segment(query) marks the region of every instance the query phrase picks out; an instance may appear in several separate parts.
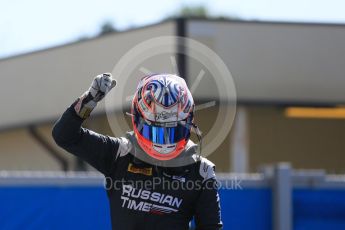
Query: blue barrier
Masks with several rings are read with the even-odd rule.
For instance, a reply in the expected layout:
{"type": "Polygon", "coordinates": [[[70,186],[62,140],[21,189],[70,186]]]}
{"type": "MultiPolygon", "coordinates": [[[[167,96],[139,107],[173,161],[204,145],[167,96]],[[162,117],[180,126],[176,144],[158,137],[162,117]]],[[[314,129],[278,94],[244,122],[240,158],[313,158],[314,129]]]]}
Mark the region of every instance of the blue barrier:
{"type": "MultiPolygon", "coordinates": [[[[81,186],[75,187],[71,186],[63,187],[45,186],[23,187],[0,187],[0,229],[73,229],[110,229],[109,209],[106,194],[103,188],[98,186],[81,186]]],[[[264,230],[271,229],[271,193],[269,189],[261,189],[229,190],[221,189],[220,193],[222,204],[222,214],[225,226],[224,229],[230,229],[239,228],[243,230],[251,229],[264,230]]]]}
{"type": "Polygon", "coordinates": [[[222,218],[224,226],[224,230],[231,230],[235,229],[248,230],[268,230],[272,229],[272,216],[271,189],[261,188],[256,189],[252,189],[232,190],[221,189],[220,192],[221,203],[222,213],[222,218]]]}
{"type": "MultiPolygon", "coordinates": [[[[35,186],[31,187],[25,186],[10,186],[6,187],[0,187],[0,229],[10,230],[17,229],[110,229],[109,208],[105,190],[100,186],[35,186]]],[[[345,229],[345,190],[337,189],[293,189],[293,222],[294,230],[345,229]]],[[[222,209],[222,217],[224,224],[224,230],[230,229],[253,230],[272,230],[272,193],[270,188],[247,188],[242,190],[233,190],[221,189],[220,193],[222,209]]]]}
{"type": "Polygon", "coordinates": [[[293,220],[294,230],[323,230],[327,229],[332,230],[341,230],[345,229],[345,189],[315,189],[305,188],[303,189],[293,189],[293,220]]]}
{"type": "Polygon", "coordinates": [[[0,187],[0,229],[8,230],[27,229],[25,230],[50,229],[83,229],[87,230],[102,229],[111,229],[109,214],[109,210],[106,193],[103,187],[98,187],[94,186],[88,187],[48,187],[36,186],[34,187],[0,187]]]}

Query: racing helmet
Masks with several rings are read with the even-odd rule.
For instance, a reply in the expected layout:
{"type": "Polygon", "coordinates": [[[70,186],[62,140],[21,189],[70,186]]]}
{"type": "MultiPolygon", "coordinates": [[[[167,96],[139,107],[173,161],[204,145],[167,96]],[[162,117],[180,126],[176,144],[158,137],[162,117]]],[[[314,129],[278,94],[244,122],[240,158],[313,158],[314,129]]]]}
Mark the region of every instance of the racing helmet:
{"type": "Polygon", "coordinates": [[[142,78],[139,83],[136,92],[132,101],[131,109],[133,130],[139,146],[150,156],[159,160],[169,160],[177,157],[184,149],[190,137],[191,128],[193,127],[194,101],[184,79],[176,75],[170,74],[154,74],[142,78]]]}

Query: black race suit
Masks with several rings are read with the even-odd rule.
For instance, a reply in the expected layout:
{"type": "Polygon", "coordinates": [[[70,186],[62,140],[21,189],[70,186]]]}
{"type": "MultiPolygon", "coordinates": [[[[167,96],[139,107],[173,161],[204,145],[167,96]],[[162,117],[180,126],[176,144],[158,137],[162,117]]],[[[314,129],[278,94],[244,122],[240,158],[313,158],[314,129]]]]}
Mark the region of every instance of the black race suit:
{"type": "Polygon", "coordinates": [[[194,164],[178,168],[167,168],[154,166],[140,161],[131,154],[132,145],[128,138],[117,138],[102,135],[81,127],[83,120],[79,117],[71,106],[64,113],[54,126],[52,134],[56,143],[64,149],[87,162],[107,177],[107,193],[109,200],[111,213],[112,229],[121,230],[180,230],[189,229],[189,224],[194,216],[196,229],[203,230],[214,230],[223,228],[220,216],[220,205],[215,176],[213,163],[204,158],[200,158],[194,164]]]}

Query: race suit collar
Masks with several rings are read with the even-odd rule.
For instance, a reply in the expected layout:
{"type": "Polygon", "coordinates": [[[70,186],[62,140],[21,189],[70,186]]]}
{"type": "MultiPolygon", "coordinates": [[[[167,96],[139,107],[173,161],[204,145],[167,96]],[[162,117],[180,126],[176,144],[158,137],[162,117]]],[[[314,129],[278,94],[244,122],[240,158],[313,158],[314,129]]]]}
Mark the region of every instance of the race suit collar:
{"type": "Polygon", "coordinates": [[[198,146],[192,141],[190,140],[188,141],[184,151],[177,157],[173,159],[165,161],[163,161],[156,159],[152,158],[152,157],[145,153],[139,145],[133,131],[129,131],[126,135],[128,139],[131,143],[133,147],[131,152],[130,153],[135,157],[147,163],[158,166],[163,167],[175,167],[188,165],[197,162],[200,158],[197,153],[198,146]]]}

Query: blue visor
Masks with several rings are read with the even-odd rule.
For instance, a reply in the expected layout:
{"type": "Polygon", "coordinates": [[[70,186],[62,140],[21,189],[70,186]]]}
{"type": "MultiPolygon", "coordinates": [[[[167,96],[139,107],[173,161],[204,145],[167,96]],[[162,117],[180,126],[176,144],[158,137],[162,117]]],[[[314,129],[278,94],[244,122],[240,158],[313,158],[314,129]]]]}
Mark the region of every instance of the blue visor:
{"type": "Polygon", "coordinates": [[[146,139],[156,144],[174,144],[184,139],[188,139],[190,136],[190,132],[191,124],[189,124],[185,121],[174,122],[168,123],[162,123],[156,124],[153,122],[147,121],[140,116],[139,113],[135,113],[134,124],[141,135],[146,139]]]}
{"type": "Polygon", "coordinates": [[[137,126],[139,132],[144,138],[149,140],[156,144],[174,144],[184,139],[189,138],[190,134],[190,125],[185,125],[179,124],[177,123],[175,127],[164,127],[160,126],[150,125],[145,122],[143,122],[137,126]]]}

